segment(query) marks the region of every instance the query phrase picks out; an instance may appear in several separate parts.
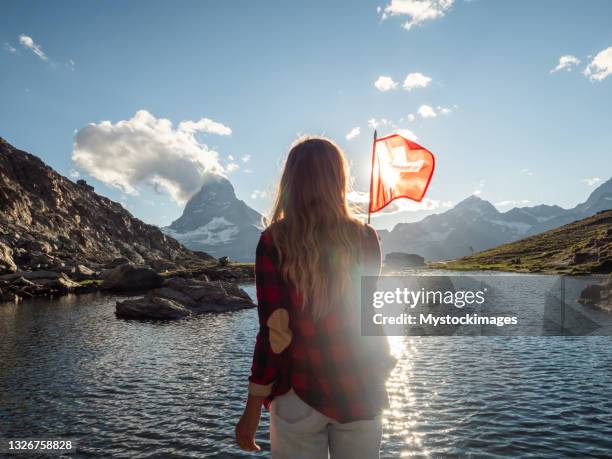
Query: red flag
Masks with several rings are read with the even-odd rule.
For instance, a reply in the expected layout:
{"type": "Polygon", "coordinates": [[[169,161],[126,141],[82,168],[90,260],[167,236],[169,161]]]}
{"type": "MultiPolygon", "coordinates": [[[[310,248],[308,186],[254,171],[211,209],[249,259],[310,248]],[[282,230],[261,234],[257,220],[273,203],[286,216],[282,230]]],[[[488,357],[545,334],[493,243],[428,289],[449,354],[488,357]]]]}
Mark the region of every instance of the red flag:
{"type": "Polygon", "coordinates": [[[395,199],[406,198],[419,202],[423,199],[432,177],[435,166],[435,159],[433,154],[423,147],[397,134],[394,134],[386,137],[374,140],[372,166],[369,212],[376,212],[382,209],[395,199]]]}

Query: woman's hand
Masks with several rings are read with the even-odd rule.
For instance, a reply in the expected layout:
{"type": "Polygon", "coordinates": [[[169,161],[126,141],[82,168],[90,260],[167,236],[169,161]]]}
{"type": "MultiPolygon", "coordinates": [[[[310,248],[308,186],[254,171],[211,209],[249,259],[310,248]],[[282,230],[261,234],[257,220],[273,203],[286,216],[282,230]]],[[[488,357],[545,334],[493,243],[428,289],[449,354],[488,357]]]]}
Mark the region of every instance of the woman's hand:
{"type": "Polygon", "coordinates": [[[264,398],[262,397],[257,397],[249,394],[246,407],[235,429],[236,440],[239,447],[245,451],[260,451],[261,448],[255,443],[255,438],[261,415],[261,408],[264,398]]]}

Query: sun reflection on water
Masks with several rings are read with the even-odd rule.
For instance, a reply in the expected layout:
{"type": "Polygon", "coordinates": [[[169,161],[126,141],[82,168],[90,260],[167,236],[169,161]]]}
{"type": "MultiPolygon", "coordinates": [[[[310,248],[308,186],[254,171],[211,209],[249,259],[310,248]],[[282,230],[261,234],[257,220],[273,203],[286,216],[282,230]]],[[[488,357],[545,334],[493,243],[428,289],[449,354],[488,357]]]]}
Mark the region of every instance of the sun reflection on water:
{"type": "Polygon", "coordinates": [[[387,336],[392,355],[398,359],[397,365],[387,381],[387,386],[390,402],[390,408],[384,412],[383,421],[384,431],[383,436],[384,440],[392,440],[406,448],[401,454],[402,458],[417,454],[424,456],[428,455],[426,451],[421,450],[423,433],[414,429],[421,421],[422,412],[417,408],[417,400],[415,391],[411,382],[413,377],[414,363],[418,352],[416,338],[403,336],[387,336]]]}

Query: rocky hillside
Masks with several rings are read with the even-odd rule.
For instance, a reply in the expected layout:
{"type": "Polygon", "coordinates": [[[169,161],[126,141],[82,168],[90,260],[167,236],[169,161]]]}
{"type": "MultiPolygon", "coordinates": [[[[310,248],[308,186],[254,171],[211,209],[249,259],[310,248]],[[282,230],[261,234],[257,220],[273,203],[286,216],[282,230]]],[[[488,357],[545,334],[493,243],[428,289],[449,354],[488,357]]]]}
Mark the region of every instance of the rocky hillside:
{"type": "Polygon", "coordinates": [[[60,175],[35,156],[15,148],[0,137],[0,275],[20,270],[68,268],[75,266],[91,267],[95,270],[108,263],[132,262],[136,264],[150,264],[186,265],[214,259],[205,253],[195,253],[187,249],[174,239],[164,234],[156,227],[135,218],[119,204],[97,194],[92,187],[80,180],[76,183],[60,175]]]}
{"type": "Polygon", "coordinates": [[[612,178],[593,191],[586,201],[571,209],[565,209],[555,205],[541,205],[529,207],[518,207],[505,212],[499,212],[491,203],[476,196],[469,197],[444,213],[431,215],[418,222],[397,224],[391,231],[380,231],[382,248],[385,253],[394,252],[408,252],[422,255],[428,260],[446,260],[458,258],[532,235],[538,234],[580,219],[591,216],[602,210],[612,209],[612,178]]]}
{"type": "Polygon", "coordinates": [[[612,273],[612,210],[605,210],[595,215],[534,236],[526,238],[453,261],[435,264],[434,266],[455,269],[491,269],[508,271],[551,272],[563,272],[572,274],[605,273],[612,273]]]}
{"type": "Polygon", "coordinates": [[[202,188],[188,202],[181,217],[175,221],[168,227],[162,229],[165,233],[175,238],[191,249],[205,251],[216,257],[227,256],[231,259],[241,261],[254,261],[255,250],[261,231],[262,215],[237,198],[233,186],[226,178],[209,173],[202,188]]]}

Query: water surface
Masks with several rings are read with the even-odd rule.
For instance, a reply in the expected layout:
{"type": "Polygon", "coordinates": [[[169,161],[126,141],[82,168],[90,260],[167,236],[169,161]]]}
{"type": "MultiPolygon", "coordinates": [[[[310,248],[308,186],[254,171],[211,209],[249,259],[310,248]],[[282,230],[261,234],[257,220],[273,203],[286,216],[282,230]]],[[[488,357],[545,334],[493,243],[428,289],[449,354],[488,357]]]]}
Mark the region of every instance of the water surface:
{"type": "MultiPolygon", "coordinates": [[[[176,322],[145,322],[118,320],[114,315],[114,297],[94,294],[0,306],[0,437],[59,437],[79,439],[78,457],[165,457],[249,457],[233,446],[233,427],[242,410],[257,324],[255,309],[231,313],[206,315],[176,322]]],[[[612,449],[612,337],[391,337],[392,349],[400,361],[388,383],[393,407],[385,415],[383,457],[590,457],[606,457],[612,449]]],[[[268,418],[264,415],[258,441],[268,451],[268,418]]]]}

